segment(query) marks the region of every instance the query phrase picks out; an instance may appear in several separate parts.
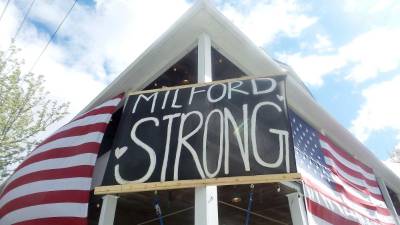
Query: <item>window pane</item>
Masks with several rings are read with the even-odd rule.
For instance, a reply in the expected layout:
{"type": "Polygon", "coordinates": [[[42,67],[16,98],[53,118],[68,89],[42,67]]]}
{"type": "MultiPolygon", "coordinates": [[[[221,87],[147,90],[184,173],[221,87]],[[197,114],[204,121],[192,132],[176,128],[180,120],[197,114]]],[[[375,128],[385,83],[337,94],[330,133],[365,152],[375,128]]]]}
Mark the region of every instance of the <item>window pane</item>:
{"type": "Polygon", "coordinates": [[[389,188],[387,187],[389,194],[393,204],[396,211],[397,215],[400,215],[400,201],[398,197],[398,195],[396,195],[396,193],[389,188]]]}
{"type": "Polygon", "coordinates": [[[160,76],[143,90],[156,89],[166,87],[182,85],[197,83],[197,63],[198,59],[197,52],[197,46],[176,63],[168,69],[160,76]]]}
{"type": "MultiPolygon", "coordinates": [[[[133,193],[121,195],[118,201],[115,214],[114,225],[157,225],[161,224],[154,208],[155,196],[154,192],[141,192],[139,193],[133,193]]],[[[164,224],[169,225],[194,225],[194,189],[180,189],[178,190],[158,191],[159,204],[163,217],[164,224]]],[[[91,219],[89,224],[93,225],[98,224],[98,220],[101,208],[101,199],[98,197],[92,200],[90,209],[91,219]]]]}
{"type": "Polygon", "coordinates": [[[220,53],[214,48],[212,48],[212,74],[213,80],[219,80],[237,78],[245,76],[245,73],[242,71],[235,65],[220,53]]]}
{"type": "MultiPolygon", "coordinates": [[[[286,224],[292,224],[288,202],[286,195],[294,191],[282,185],[274,184],[258,184],[254,186],[252,208],[250,216],[250,225],[256,225],[267,224],[271,225],[286,224]]],[[[219,219],[220,225],[241,225],[245,224],[249,199],[250,187],[249,185],[239,185],[237,186],[224,186],[218,187],[219,211],[219,219]]]]}

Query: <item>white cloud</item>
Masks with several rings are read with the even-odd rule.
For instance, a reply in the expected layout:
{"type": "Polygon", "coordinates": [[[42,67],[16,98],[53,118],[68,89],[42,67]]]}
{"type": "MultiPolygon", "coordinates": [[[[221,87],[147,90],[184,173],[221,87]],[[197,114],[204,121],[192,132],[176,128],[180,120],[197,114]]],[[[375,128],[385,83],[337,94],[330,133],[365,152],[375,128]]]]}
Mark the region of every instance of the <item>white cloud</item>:
{"type": "MultiPolygon", "coordinates": [[[[52,98],[71,102],[70,110],[71,115],[62,122],[65,122],[87,105],[110,81],[124,69],[158,37],[190,6],[183,0],[156,1],[123,1],[97,1],[95,8],[77,4],[57,35],[57,42],[51,44],[33,71],[37,74],[44,74],[46,81],[45,86],[50,92],[52,98]]],[[[47,42],[49,35],[31,22],[39,23],[46,26],[48,30],[53,31],[74,1],[36,1],[31,11],[30,15],[17,39],[17,44],[22,50],[19,55],[27,60],[23,68],[26,72],[47,42]]],[[[10,40],[18,26],[27,7],[26,1],[11,1],[6,13],[3,18],[0,25],[0,49],[4,50],[10,45],[10,40]]],[[[0,8],[4,8],[4,0],[0,4],[0,8]]]]}
{"type": "Polygon", "coordinates": [[[346,12],[352,13],[371,14],[378,13],[392,9],[398,9],[398,1],[396,0],[345,0],[343,5],[346,12]]]}
{"type": "MultiPolygon", "coordinates": [[[[183,0],[159,1],[155,0],[149,1],[120,1],[102,1],[97,4],[95,8],[91,8],[79,6],[72,13],[60,31],[58,37],[67,38],[66,46],[70,52],[70,60],[77,67],[94,75],[98,78],[108,82],[117,75],[124,69],[157,38],[190,6],[183,0]],[[107,65],[107,71],[105,71],[104,65],[107,65]]],[[[49,10],[45,7],[38,7],[36,18],[43,21],[48,20],[47,11],[49,10]]],[[[52,3],[58,4],[59,0],[52,3]]],[[[59,14],[63,14],[62,9],[59,14]]]]}
{"type": "Polygon", "coordinates": [[[350,64],[354,64],[350,73],[345,77],[348,79],[357,82],[362,82],[378,76],[381,73],[392,71],[400,66],[400,46],[398,43],[400,39],[400,28],[377,28],[362,34],[355,38],[348,44],[339,49],[339,57],[345,58],[350,64]]]}
{"type": "Polygon", "coordinates": [[[359,110],[356,119],[353,120],[351,130],[361,141],[367,140],[374,132],[378,132],[387,129],[391,129],[396,132],[400,148],[400,106],[397,99],[400,95],[400,75],[399,75],[390,80],[372,85],[363,91],[362,94],[365,99],[364,103],[359,110]]]}
{"type": "Polygon", "coordinates": [[[314,45],[312,47],[319,52],[324,52],[331,51],[333,48],[332,43],[329,37],[326,35],[317,34],[316,37],[316,41],[314,45]]]}
{"type": "Polygon", "coordinates": [[[287,64],[291,66],[304,82],[311,85],[319,86],[323,84],[323,77],[328,74],[333,72],[343,67],[346,62],[341,58],[334,55],[309,55],[305,56],[299,53],[294,54],[278,56],[281,61],[287,62],[287,64]]]}
{"type": "MultiPolygon", "coordinates": [[[[291,65],[294,69],[305,82],[311,85],[322,85],[324,77],[347,66],[351,69],[348,74],[342,74],[344,78],[359,83],[369,80],[376,77],[381,73],[390,72],[400,67],[400,46],[397,41],[400,40],[400,28],[377,28],[361,34],[348,43],[342,46],[337,48],[338,50],[334,52],[306,54],[297,53],[293,54],[281,54],[279,58],[291,65]]],[[[320,37],[319,43],[325,44],[329,49],[329,42],[320,37]]]]}
{"type": "Polygon", "coordinates": [[[296,37],[304,30],[309,27],[317,21],[317,18],[305,15],[305,8],[293,0],[273,0],[271,1],[258,1],[250,3],[242,3],[246,9],[241,8],[228,3],[224,4],[221,10],[226,16],[257,44],[261,46],[271,42],[281,33],[290,37],[296,37]]]}

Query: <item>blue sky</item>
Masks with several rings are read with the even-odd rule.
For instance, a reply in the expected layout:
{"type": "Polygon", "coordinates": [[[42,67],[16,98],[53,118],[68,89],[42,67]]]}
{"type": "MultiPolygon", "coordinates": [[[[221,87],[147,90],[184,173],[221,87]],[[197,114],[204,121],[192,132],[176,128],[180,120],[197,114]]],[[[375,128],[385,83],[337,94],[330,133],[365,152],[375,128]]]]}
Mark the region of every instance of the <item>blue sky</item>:
{"type": "MultiPolygon", "coordinates": [[[[400,105],[397,99],[400,95],[400,33],[400,2],[396,0],[307,1],[295,0],[213,0],[217,8],[271,56],[292,66],[311,91],[319,103],[366,145],[382,160],[387,158],[389,152],[396,147],[400,148],[400,105]]],[[[71,116],[82,108],[108,84],[192,5],[194,1],[180,0],[159,1],[155,0],[142,1],[138,0],[124,1],[80,0],[57,36],[33,72],[45,75],[47,88],[55,98],[71,102],[71,116]]],[[[26,61],[26,67],[30,66],[45,44],[52,32],[74,1],[59,1],[43,0],[35,3],[26,23],[16,41],[17,45],[22,48],[21,55],[26,61]]],[[[0,50],[6,49],[31,0],[16,0],[11,3],[0,23],[0,50]]],[[[4,6],[6,0],[0,0],[0,11],[4,6]]]]}

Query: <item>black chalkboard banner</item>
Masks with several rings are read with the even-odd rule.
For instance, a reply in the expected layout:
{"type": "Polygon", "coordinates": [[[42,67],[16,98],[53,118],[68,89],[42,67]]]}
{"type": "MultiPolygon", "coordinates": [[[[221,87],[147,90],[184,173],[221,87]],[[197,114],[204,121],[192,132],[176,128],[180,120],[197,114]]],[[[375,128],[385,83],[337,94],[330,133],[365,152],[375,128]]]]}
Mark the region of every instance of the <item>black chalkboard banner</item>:
{"type": "Polygon", "coordinates": [[[139,92],[131,94],[127,100],[117,132],[103,181],[103,185],[189,180],[230,177],[290,173],[296,172],[292,142],[287,114],[285,91],[285,75],[270,77],[252,77],[170,88],[139,92]]]}

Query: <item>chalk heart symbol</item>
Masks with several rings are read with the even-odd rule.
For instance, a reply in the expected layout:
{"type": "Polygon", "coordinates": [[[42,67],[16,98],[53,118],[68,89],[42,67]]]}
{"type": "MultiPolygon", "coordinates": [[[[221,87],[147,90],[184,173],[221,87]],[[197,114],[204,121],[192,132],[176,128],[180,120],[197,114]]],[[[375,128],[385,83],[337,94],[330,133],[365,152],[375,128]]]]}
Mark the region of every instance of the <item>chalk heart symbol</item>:
{"type": "Polygon", "coordinates": [[[125,146],[121,148],[119,148],[119,147],[115,149],[115,156],[118,160],[128,149],[128,148],[129,147],[125,146]]]}
{"type": "Polygon", "coordinates": [[[276,94],[278,95],[275,96],[279,99],[277,100],[284,101],[284,96],[276,94]]]}

